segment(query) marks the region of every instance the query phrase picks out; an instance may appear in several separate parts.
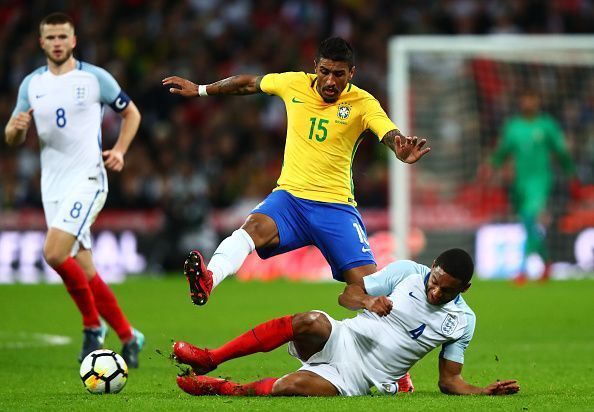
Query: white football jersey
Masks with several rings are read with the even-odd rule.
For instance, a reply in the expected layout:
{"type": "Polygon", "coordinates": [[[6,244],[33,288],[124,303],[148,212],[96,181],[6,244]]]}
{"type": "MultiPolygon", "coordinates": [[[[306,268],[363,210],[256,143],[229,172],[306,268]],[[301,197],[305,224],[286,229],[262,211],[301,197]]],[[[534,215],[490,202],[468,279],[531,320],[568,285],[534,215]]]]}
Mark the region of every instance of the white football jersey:
{"type": "Polygon", "coordinates": [[[366,310],[354,318],[343,321],[346,326],[351,329],[363,363],[362,367],[365,378],[381,392],[389,393],[394,382],[401,377],[419,360],[436,347],[444,345],[440,357],[459,363],[464,363],[464,352],[473,335],[476,316],[460,296],[442,306],[431,305],[427,300],[425,287],[430,271],[428,267],[412,261],[398,261],[387,266],[375,274],[364,277],[365,287],[368,294],[375,296],[386,295],[393,301],[393,308],[390,314],[383,318],[366,310]]]}
{"type": "Polygon", "coordinates": [[[81,185],[96,185],[98,191],[107,191],[107,178],[102,156],[102,145],[101,126],[104,104],[109,104],[116,112],[120,112],[128,106],[130,99],[121,89],[115,79],[106,70],[77,60],[75,69],[64,74],[58,75],[52,74],[45,65],[27,76],[20,85],[16,107],[12,113],[13,117],[32,108],[35,123],[40,140],[41,158],[41,188],[43,201],[54,201],[59,200],[81,185]]]}

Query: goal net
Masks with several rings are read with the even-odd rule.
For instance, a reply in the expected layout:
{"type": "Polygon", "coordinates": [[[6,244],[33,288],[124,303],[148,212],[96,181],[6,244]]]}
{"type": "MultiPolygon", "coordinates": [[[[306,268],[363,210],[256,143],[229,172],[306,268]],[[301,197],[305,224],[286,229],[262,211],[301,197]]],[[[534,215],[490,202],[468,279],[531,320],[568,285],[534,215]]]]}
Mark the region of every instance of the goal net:
{"type": "MultiPolygon", "coordinates": [[[[582,184],[577,190],[570,191],[570,182],[557,162],[553,161],[554,181],[546,213],[541,216],[541,228],[546,234],[546,244],[555,277],[570,276],[594,269],[594,192],[592,188],[594,169],[594,36],[589,36],[406,36],[394,38],[389,45],[390,61],[389,81],[391,116],[404,133],[428,138],[432,151],[412,167],[392,159],[390,165],[390,221],[397,243],[396,255],[400,258],[414,258],[428,264],[440,252],[451,247],[461,247],[474,254],[477,274],[484,278],[512,277],[523,267],[523,249],[527,235],[512,208],[509,189],[514,177],[510,160],[492,176],[488,176],[486,167],[500,137],[505,120],[517,113],[519,92],[529,88],[539,94],[542,111],[556,119],[563,131],[565,139],[582,184]],[[411,228],[420,228],[425,234],[428,244],[420,256],[410,256],[406,241],[411,228]]],[[[543,262],[535,255],[527,259],[528,273],[538,277],[543,262]]]]}

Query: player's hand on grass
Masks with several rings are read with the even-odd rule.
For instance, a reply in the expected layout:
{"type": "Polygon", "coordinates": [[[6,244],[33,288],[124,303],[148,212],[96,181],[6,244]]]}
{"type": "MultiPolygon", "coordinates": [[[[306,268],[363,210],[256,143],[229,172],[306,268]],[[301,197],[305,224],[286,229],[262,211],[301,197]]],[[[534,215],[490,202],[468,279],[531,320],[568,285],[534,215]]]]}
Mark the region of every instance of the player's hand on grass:
{"type": "Polygon", "coordinates": [[[124,157],[123,153],[118,150],[113,149],[111,150],[107,150],[103,151],[104,163],[106,167],[110,170],[114,171],[119,172],[123,169],[124,165],[124,157]]]}
{"type": "Polygon", "coordinates": [[[414,163],[430,151],[430,147],[424,147],[427,141],[426,139],[418,139],[417,136],[409,137],[395,136],[395,148],[398,159],[406,163],[414,163]]]}
{"type": "Polygon", "coordinates": [[[169,91],[170,93],[180,95],[186,97],[191,97],[198,96],[198,85],[186,79],[182,78],[178,76],[171,76],[162,80],[163,86],[170,86],[169,91]]]}
{"type": "Polygon", "coordinates": [[[491,384],[487,386],[483,389],[483,394],[488,395],[509,395],[517,393],[520,389],[519,385],[517,384],[517,380],[505,380],[503,381],[499,381],[491,384]]]}
{"type": "Polygon", "coordinates": [[[12,125],[16,130],[21,131],[27,131],[30,126],[32,118],[32,114],[33,110],[31,107],[27,112],[19,112],[17,116],[11,119],[12,125]]]}
{"type": "Polygon", "coordinates": [[[393,305],[392,301],[385,296],[370,296],[364,301],[365,309],[371,312],[375,313],[382,317],[387,315],[391,312],[393,305]]]}

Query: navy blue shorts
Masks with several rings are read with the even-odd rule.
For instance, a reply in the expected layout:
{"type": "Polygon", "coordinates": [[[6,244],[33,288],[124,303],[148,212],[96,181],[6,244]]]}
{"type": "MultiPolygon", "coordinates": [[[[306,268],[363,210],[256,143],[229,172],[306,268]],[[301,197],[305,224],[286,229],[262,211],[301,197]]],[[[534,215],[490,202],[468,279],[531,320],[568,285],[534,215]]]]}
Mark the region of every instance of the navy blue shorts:
{"type": "Polygon", "coordinates": [[[342,274],[346,270],[365,265],[376,263],[367,239],[366,230],[361,217],[356,208],[350,205],[315,201],[298,198],[283,190],[278,190],[273,192],[251,212],[267,215],[275,221],[279,233],[280,243],[276,247],[257,249],[258,256],[264,259],[300,248],[309,245],[314,245],[319,249],[330,265],[334,279],[344,281],[342,274]]]}

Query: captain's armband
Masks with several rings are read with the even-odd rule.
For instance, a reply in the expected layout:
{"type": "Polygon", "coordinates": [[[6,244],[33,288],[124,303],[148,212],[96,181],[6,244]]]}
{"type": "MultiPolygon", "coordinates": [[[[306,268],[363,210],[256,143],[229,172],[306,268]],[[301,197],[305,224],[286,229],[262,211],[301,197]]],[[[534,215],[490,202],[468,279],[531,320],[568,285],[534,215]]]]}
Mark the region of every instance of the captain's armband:
{"type": "Polygon", "coordinates": [[[120,91],[120,92],[116,99],[109,105],[115,112],[119,113],[123,111],[129,104],[131,100],[129,96],[123,91],[120,91]]]}

